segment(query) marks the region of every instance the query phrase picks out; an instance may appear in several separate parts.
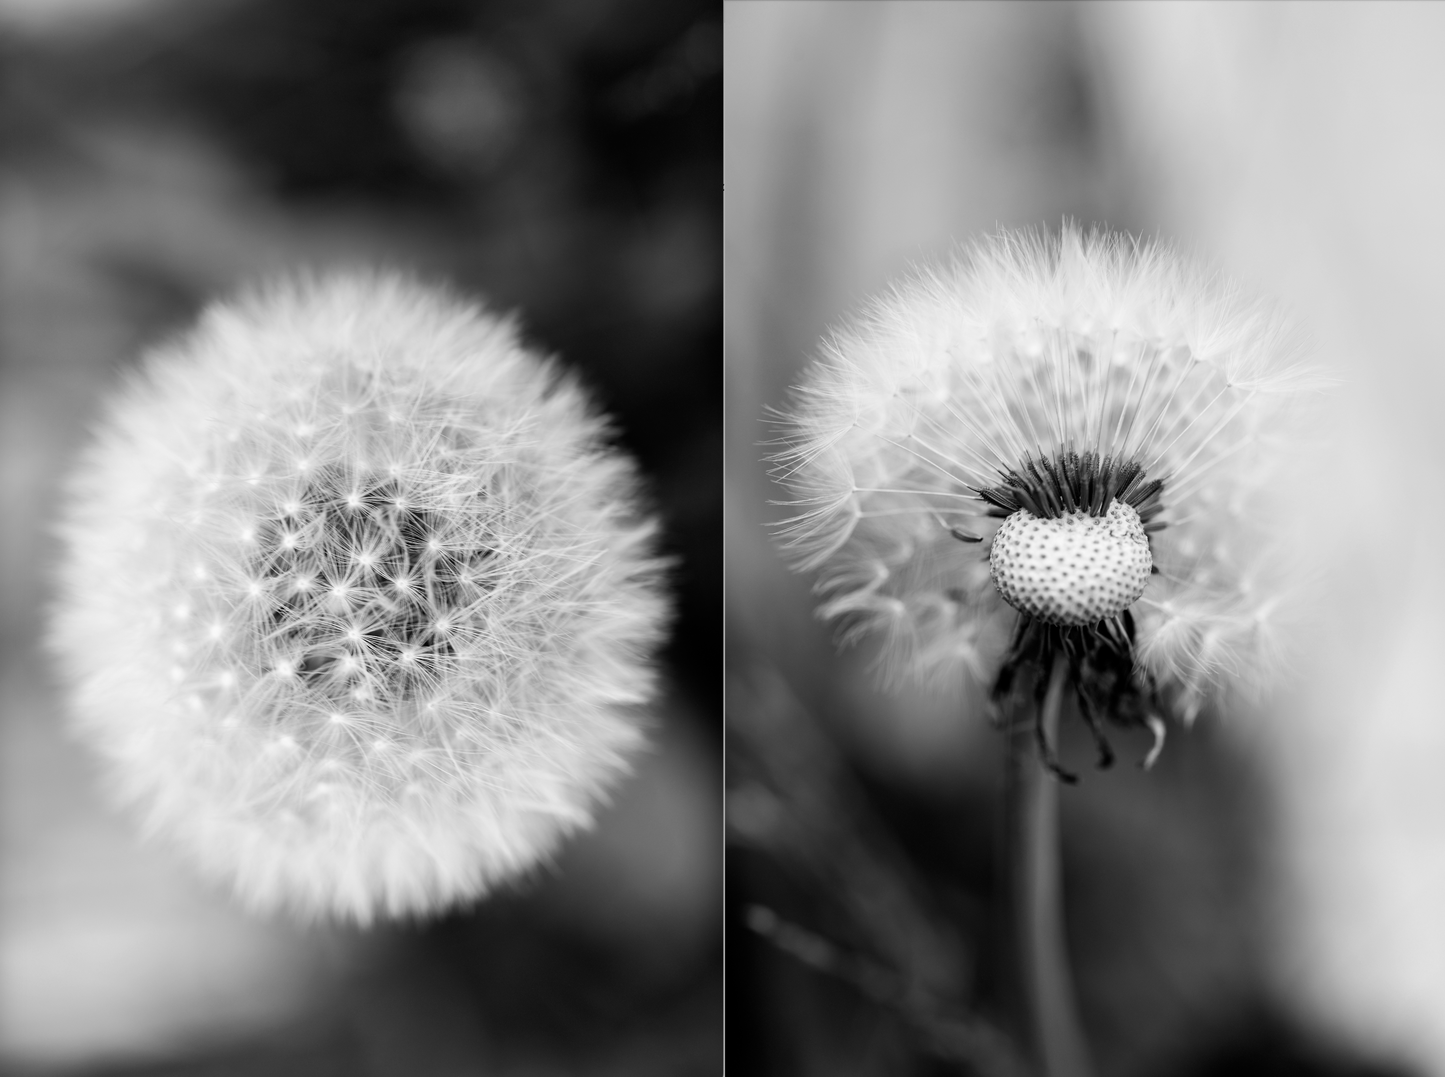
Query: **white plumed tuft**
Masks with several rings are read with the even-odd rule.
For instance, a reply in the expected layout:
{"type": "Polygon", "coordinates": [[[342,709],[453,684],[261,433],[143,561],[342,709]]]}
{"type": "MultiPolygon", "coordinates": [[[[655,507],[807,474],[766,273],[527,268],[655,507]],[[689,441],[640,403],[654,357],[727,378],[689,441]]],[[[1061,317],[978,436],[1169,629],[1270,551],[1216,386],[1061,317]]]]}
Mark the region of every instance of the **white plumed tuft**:
{"type": "MultiPolygon", "coordinates": [[[[830,339],[780,418],[783,450],[774,457],[778,476],[794,493],[792,517],[781,524],[785,546],[799,568],[819,571],[820,614],[841,621],[846,638],[881,635],[888,680],[930,680],[959,674],[987,682],[997,673],[1016,617],[990,576],[989,547],[1001,521],[1043,486],[1060,493],[1090,488],[1088,474],[1120,480],[1146,522],[1156,575],[1127,598],[1134,655],[1141,671],[1170,692],[1179,713],[1191,718],[1210,688],[1225,681],[1259,688],[1274,670],[1270,626],[1285,584],[1270,505],[1274,465],[1294,451],[1292,420],[1301,391],[1326,384],[1299,363],[1300,341],[1280,314],[1161,245],[1066,226],[1060,238],[1005,232],[975,245],[953,264],[903,282],[830,339]]],[[[1101,516],[1111,502],[1106,492],[1090,510],[1101,516]]]]}
{"type": "Polygon", "coordinates": [[[573,377],[524,348],[511,321],[400,276],[362,273],[285,279],[206,311],[189,335],[151,353],[139,376],[116,395],[70,484],[60,530],[67,546],[48,644],[68,675],[79,732],[108,758],[123,797],[141,806],[151,830],[181,845],[208,875],[230,883],[249,907],[356,919],[432,913],[525,871],[581,826],[643,740],[638,709],[655,691],[650,659],[668,620],[652,519],[640,510],[633,464],[608,444],[609,430],[573,377]]]}

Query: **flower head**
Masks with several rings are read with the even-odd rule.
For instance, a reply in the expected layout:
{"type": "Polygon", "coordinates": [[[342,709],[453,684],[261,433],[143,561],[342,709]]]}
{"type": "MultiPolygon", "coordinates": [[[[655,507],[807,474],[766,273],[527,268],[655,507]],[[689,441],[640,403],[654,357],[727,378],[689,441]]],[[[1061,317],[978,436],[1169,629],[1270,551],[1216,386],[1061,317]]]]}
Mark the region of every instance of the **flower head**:
{"type": "Polygon", "coordinates": [[[651,519],[639,509],[633,465],[608,444],[608,429],[573,378],[521,346],[512,322],[396,275],[349,274],[284,280],[207,311],[189,335],[151,354],[140,375],[116,396],[70,485],[61,530],[68,548],[49,645],[69,674],[78,729],[108,757],[122,793],[143,807],[148,821],[253,906],[369,918],[431,911],[477,894],[534,863],[582,824],[642,739],[634,709],[654,690],[649,658],[667,620],[651,519]]]}
{"type": "Polygon", "coordinates": [[[797,512],[782,525],[786,544],[800,567],[820,570],[821,615],[844,622],[846,637],[882,633],[891,677],[927,677],[958,668],[992,683],[996,694],[1010,693],[1020,672],[1046,669],[1051,655],[1065,654],[1084,717],[1162,728],[1155,712],[1169,707],[1191,719],[1211,687],[1225,680],[1258,687],[1270,673],[1269,621],[1281,587],[1269,540],[1268,475],[1290,433],[1285,421],[1310,377],[1297,361],[1297,342],[1280,316],[1162,246],[1066,227],[1059,239],[1002,232],[947,268],[901,284],[828,342],[783,418],[785,449],[774,458],[797,512]]]}

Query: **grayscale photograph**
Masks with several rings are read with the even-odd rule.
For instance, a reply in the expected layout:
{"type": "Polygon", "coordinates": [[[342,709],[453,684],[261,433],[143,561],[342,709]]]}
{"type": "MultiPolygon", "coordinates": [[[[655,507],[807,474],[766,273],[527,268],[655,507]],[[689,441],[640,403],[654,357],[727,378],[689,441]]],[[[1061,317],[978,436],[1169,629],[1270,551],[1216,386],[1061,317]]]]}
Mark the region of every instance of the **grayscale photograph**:
{"type": "Polygon", "coordinates": [[[0,0],[0,1075],[38,1077],[1445,1077],[1445,510],[1438,461],[1445,458],[1445,0],[0,0]]]}
{"type": "Polygon", "coordinates": [[[1445,1074],[1445,723],[1439,541],[1445,219],[1445,6],[1436,4],[737,2],[725,6],[724,200],[727,592],[727,1037],[732,1074],[1405,1077],[1445,1074]]]}
{"type": "Polygon", "coordinates": [[[689,0],[2,0],[0,28],[4,160],[0,167],[0,434],[3,438],[0,700],[0,1073],[70,1077],[414,1077],[719,1074],[724,1067],[721,621],[721,9],[689,0]]]}

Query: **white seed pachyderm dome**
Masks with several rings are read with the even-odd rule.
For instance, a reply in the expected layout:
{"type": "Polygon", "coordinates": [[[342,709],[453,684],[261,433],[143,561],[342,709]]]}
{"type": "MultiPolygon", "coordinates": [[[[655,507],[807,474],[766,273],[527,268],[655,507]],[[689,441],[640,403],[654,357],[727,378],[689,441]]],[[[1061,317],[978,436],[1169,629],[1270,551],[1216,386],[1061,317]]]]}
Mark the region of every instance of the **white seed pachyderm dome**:
{"type": "Polygon", "coordinates": [[[188,336],[156,351],[113,401],[71,484],[61,529],[68,546],[49,643],[69,678],[78,730],[108,758],[122,796],[142,807],[150,828],[183,847],[207,874],[230,883],[249,906],[355,918],[426,913],[478,895],[545,857],[566,833],[583,825],[643,739],[636,711],[655,691],[651,657],[668,620],[652,519],[639,507],[635,472],[572,377],[522,346],[511,321],[397,275],[354,273],[284,280],[208,310],[188,336]]]}
{"type": "Polygon", "coordinates": [[[1002,597],[1019,611],[1054,625],[1089,626],[1120,615],[1142,596],[1153,566],[1148,539],[1137,512],[1130,506],[1114,500],[1104,516],[1092,516],[1080,510],[1055,518],[1037,518],[1024,508],[1006,519],[994,536],[990,553],[990,573],[1002,597]]]}

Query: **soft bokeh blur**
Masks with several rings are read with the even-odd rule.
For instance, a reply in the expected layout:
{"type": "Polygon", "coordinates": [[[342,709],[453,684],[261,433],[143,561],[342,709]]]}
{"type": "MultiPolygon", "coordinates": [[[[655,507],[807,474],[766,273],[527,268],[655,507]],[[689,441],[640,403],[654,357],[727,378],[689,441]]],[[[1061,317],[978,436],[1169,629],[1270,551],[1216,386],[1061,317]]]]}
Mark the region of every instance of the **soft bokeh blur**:
{"type": "Polygon", "coordinates": [[[0,1070],[25,1074],[715,1074],[721,1070],[721,772],[716,635],[720,594],[719,444],[721,18],[709,3],[668,0],[149,0],[4,0],[0,19],[0,545],[0,1070]],[[578,369],[616,419],[621,441],[638,457],[666,526],[680,604],[651,749],[592,831],[518,887],[436,921],[366,932],[246,918],[110,807],[95,761],[66,737],[58,690],[37,645],[54,549],[48,533],[60,481],[102,396],[150,342],[183,326],[207,300],[274,268],[342,262],[408,267],[518,312],[530,341],[578,369]]]}
{"type": "Polygon", "coordinates": [[[839,963],[852,950],[908,966],[907,947],[868,934],[868,908],[837,899],[839,883],[868,873],[802,852],[828,828],[808,806],[821,798],[871,836],[872,861],[908,875],[916,934],[950,953],[952,977],[912,970],[987,1022],[1002,1014],[1009,983],[995,931],[999,747],[973,699],[879,696],[870,689],[865,650],[835,655],[826,630],[812,622],[808,581],[787,574],[766,536],[773,488],[762,463],[766,406],[780,404],[823,333],[895,276],[997,226],[1058,226],[1063,217],[1169,239],[1293,309],[1342,386],[1321,404],[1330,436],[1312,448],[1310,474],[1285,491],[1302,557],[1318,565],[1287,689],[1257,708],[1207,711],[1192,730],[1175,734],[1155,771],[1090,775],[1063,796],[1067,916],[1084,1020],[1100,1073],[1445,1073],[1445,707],[1440,688],[1445,582],[1439,564],[1443,357],[1436,316],[1445,287],[1445,7],[1431,4],[736,3],[726,5],[725,200],[730,785],[730,1044],[735,1066],[757,1073],[906,1073],[951,1053],[839,963]],[[831,771],[807,774],[812,802],[768,768],[803,743],[828,745],[831,771]],[[788,936],[770,928],[780,921],[814,934],[788,936]]]}

